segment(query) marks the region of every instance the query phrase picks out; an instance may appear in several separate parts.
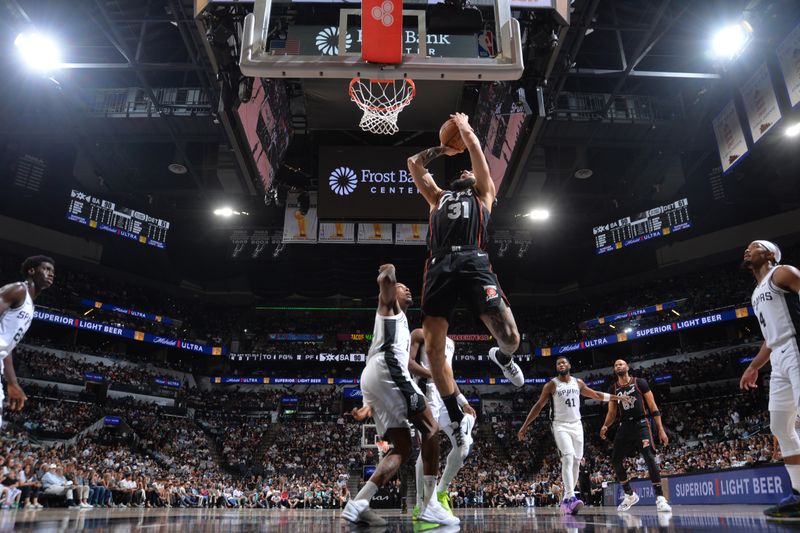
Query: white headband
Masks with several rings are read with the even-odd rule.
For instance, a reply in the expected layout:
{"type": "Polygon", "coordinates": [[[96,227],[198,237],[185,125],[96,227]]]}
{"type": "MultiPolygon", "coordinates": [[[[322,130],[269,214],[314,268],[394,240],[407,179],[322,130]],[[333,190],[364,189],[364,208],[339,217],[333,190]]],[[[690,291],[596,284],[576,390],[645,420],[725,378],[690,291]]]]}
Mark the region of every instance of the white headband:
{"type": "Polygon", "coordinates": [[[778,246],[774,243],[770,241],[764,240],[755,240],[754,243],[758,244],[764,248],[769,252],[774,253],[775,263],[780,263],[782,255],[780,250],[778,246]]]}

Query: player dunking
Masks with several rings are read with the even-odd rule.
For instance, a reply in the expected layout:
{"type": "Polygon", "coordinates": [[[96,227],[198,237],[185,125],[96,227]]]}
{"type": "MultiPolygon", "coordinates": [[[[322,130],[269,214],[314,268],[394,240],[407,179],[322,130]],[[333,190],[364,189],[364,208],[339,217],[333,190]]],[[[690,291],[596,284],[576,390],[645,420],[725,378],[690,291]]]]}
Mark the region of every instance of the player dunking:
{"type": "MultiPolygon", "coordinates": [[[[362,372],[360,381],[365,408],[353,410],[353,416],[358,420],[362,420],[371,414],[375,419],[377,434],[394,446],[382,459],[370,479],[352,500],[348,502],[342,513],[343,518],[355,524],[384,527],[386,522],[369,507],[370,501],[380,487],[390,480],[409,457],[411,449],[410,421],[420,433],[425,482],[431,495],[437,479],[439,454],[438,428],[423,394],[411,378],[408,368],[409,362],[410,334],[405,310],[413,303],[409,288],[396,280],[395,266],[387,264],[380,267],[377,282],[380,289],[372,343],[369,350],[366,366],[362,372]]],[[[456,525],[460,521],[446,512],[434,498],[426,504],[425,513],[420,515],[420,520],[446,525],[456,525]]]]}
{"type": "MultiPolygon", "coordinates": [[[[472,442],[471,431],[475,424],[476,414],[456,385],[455,390],[458,403],[464,413],[464,418],[467,422],[465,438],[460,444],[456,441],[450,419],[443,403],[440,393],[431,379],[430,362],[424,344],[424,338],[422,329],[416,329],[411,332],[411,348],[410,355],[412,363],[410,369],[412,373],[421,377],[424,383],[420,383],[420,388],[425,390],[426,398],[431,409],[433,418],[437,421],[440,429],[448,436],[452,447],[446,459],[445,468],[437,485],[435,497],[442,506],[448,513],[452,514],[448,496],[450,484],[462,466],[470,451],[472,442]],[[415,368],[413,362],[418,356],[420,366],[415,368]]],[[[423,496],[429,496],[424,492],[423,479],[423,465],[421,456],[417,458],[416,469],[417,491],[417,501],[411,517],[416,518],[424,509],[423,496]]],[[[447,337],[445,350],[446,364],[452,371],[452,361],[456,345],[447,337]]]]}
{"type": "MultiPolygon", "coordinates": [[[[22,409],[27,398],[17,380],[13,363],[12,352],[28,330],[33,318],[34,312],[33,300],[44,290],[50,287],[53,283],[55,273],[54,260],[48,257],[40,255],[26,258],[21,265],[21,274],[26,278],[24,282],[11,283],[0,288],[0,364],[8,392],[9,407],[13,412],[22,409]]],[[[2,409],[3,397],[2,387],[0,385],[0,409],[2,409]]],[[[2,415],[0,410],[0,426],[2,426],[2,415]]]]}
{"type": "Polygon", "coordinates": [[[458,443],[465,438],[466,430],[463,413],[458,405],[452,371],[445,363],[445,345],[450,319],[459,297],[463,295],[472,310],[478,314],[500,346],[490,350],[489,358],[501,367],[505,376],[516,386],[524,385],[524,377],[520,368],[513,360],[513,355],[519,346],[520,336],[512,313],[493,271],[485,248],[487,227],[496,195],[495,186],[479,142],[468,122],[468,117],[460,112],[451,116],[457,125],[471,160],[472,170],[465,170],[456,178],[450,180],[445,191],[439,188],[425,167],[434,159],[442,155],[454,155],[459,152],[451,147],[440,146],[427,149],[409,158],[407,162],[416,186],[428,203],[430,208],[428,242],[429,256],[426,262],[422,302],[424,339],[434,381],[441,395],[454,429],[455,437],[458,443]]]}
{"type": "Polygon", "coordinates": [[[764,240],[758,240],[749,244],[744,253],[744,266],[751,270],[757,283],[752,295],[752,306],[759,323],[764,341],[758,353],[743,374],[739,384],[742,389],[757,388],[758,370],[770,361],[772,367],[769,396],[770,430],[778,439],[785,466],[791,480],[792,490],[779,504],[763,511],[767,516],[777,518],[800,517],[800,438],[794,427],[800,403],[800,305],[800,271],[791,265],[780,265],[781,251],[774,243],[764,240]]]}
{"type": "Polygon", "coordinates": [[[656,458],[655,444],[648,417],[652,417],[657,427],[659,439],[665,447],[670,442],[662,424],[661,415],[647,381],[641,378],[630,378],[628,364],[621,359],[614,362],[614,371],[616,378],[609,392],[616,396],[628,396],[634,400],[629,403],[623,403],[618,416],[616,403],[609,403],[607,415],[599,435],[605,440],[608,427],[618,418],[620,423],[613,443],[612,464],[618,481],[622,484],[625,495],[617,510],[625,512],[639,501],[639,497],[632,489],[623,462],[625,458],[637,452],[641,453],[647,465],[649,476],[656,494],[656,507],[658,512],[670,512],[671,508],[663,494],[660,473],[656,458]]]}
{"type": "Polygon", "coordinates": [[[538,400],[533,406],[518,433],[518,438],[522,443],[529,427],[552,398],[551,416],[553,436],[561,456],[562,476],[564,487],[564,496],[560,509],[566,514],[577,514],[585,503],[574,494],[583,453],[584,437],[580,411],[580,395],[604,402],[628,402],[632,400],[625,396],[613,396],[608,393],[597,392],[590,388],[581,379],[570,376],[571,366],[568,358],[562,356],[557,359],[556,364],[557,376],[545,384],[538,400]]]}

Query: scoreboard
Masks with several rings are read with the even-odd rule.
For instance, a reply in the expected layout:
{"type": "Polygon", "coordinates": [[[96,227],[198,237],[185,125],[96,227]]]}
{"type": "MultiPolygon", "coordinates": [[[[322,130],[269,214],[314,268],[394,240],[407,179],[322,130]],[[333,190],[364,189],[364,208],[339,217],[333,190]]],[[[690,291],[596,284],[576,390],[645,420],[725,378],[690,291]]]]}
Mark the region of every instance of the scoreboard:
{"type": "Polygon", "coordinates": [[[693,227],[689,215],[688,200],[684,198],[668,204],[652,208],[633,216],[626,217],[610,223],[594,227],[593,231],[597,255],[601,254],[666,235],[693,227]]]}
{"type": "Polygon", "coordinates": [[[159,248],[164,249],[166,238],[170,225],[168,221],[156,218],[138,211],[119,206],[112,202],[72,189],[67,214],[67,219],[93,228],[98,229],[145,244],[159,248]]]}

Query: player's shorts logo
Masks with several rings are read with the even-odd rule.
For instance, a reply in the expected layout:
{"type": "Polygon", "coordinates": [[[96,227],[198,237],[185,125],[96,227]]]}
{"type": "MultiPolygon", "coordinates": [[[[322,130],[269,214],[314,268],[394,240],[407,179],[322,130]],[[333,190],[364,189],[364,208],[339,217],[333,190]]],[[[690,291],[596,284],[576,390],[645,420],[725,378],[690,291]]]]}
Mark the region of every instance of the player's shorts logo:
{"type": "Polygon", "coordinates": [[[493,285],[486,285],[488,286],[484,286],[484,288],[486,295],[486,301],[488,301],[494,299],[498,297],[498,294],[497,287],[493,285]]]}
{"type": "Polygon", "coordinates": [[[650,440],[648,439],[643,439],[642,444],[643,442],[643,448],[646,448],[650,446],[650,440]]]}
{"type": "MultiPolygon", "coordinates": [[[[320,52],[324,55],[338,55],[339,53],[338,47],[339,39],[339,28],[335,26],[324,27],[315,37],[315,44],[320,52]]],[[[345,37],[345,47],[348,51],[352,45],[352,37],[348,32],[345,37]]]]}
{"type": "Polygon", "coordinates": [[[357,175],[352,169],[345,167],[338,167],[331,173],[328,180],[330,188],[335,194],[343,196],[351,194],[356,188],[358,181],[357,175]]]}

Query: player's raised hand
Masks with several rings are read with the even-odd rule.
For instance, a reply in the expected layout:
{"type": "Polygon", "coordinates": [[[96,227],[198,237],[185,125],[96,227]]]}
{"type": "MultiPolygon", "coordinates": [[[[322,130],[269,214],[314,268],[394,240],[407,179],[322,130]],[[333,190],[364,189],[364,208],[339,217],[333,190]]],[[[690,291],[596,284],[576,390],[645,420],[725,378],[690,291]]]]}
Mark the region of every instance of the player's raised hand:
{"type": "Polygon", "coordinates": [[[456,124],[460,130],[468,130],[468,131],[472,129],[469,123],[469,118],[465,113],[456,112],[458,113],[451,114],[449,118],[453,119],[456,124]]]}
{"type": "Polygon", "coordinates": [[[754,389],[758,388],[757,382],[758,376],[758,370],[752,367],[748,366],[742,375],[740,382],[740,388],[743,390],[747,390],[754,389]]]}

